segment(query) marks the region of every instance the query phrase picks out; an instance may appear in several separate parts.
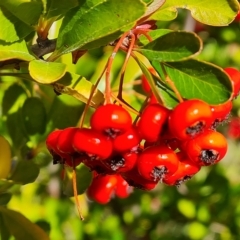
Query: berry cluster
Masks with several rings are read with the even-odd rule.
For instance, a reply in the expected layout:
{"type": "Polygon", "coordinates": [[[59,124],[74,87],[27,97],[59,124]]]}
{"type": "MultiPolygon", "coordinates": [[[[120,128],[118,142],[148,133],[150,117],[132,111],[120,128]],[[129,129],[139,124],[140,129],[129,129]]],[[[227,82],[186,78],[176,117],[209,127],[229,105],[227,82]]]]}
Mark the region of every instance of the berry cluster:
{"type": "MultiPolygon", "coordinates": [[[[232,79],[233,92],[231,100],[219,105],[212,106],[199,99],[182,100],[174,109],[170,110],[157,102],[147,81],[143,74],[142,79],[142,86],[148,97],[149,101],[140,112],[137,118],[133,121],[129,111],[123,106],[119,104],[106,103],[97,108],[90,118],[90,128],[70,127],[65,129],[52,131],[47,138],[46,143],[48,149],[52,155],[54,164],[60,163],[75,169],[80,163],[86,165],[93,174],[92,182],[86,192],[89,198],[101,204],[106,204],[114,196],[126,198],[134,187],[144,190],[153,190],[159,182],[168,185],[180,186],[184,182],[192,178],[204,166],[209,166],[218,163],[225,155],[227,151],[227,142],[224,136],[216,130],[217,126],[226,120],[232,108],[232,100],[238,95],[240,87],[239,80],[232,79]]],[[[230,68],[225,70],[232,77],[232,73],[236,71],[230,68]]],[[[155,70],[150,70],[153,74],[155,70]]]]}

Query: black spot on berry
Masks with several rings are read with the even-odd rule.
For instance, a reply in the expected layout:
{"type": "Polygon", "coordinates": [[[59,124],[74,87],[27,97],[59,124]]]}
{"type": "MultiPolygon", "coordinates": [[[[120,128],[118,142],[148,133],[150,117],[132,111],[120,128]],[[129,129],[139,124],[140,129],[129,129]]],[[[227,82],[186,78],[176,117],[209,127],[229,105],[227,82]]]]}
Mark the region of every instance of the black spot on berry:
{"type": "Polygon", "coordinates": [[[217,151],[209,149],[205,150],[202,150],[200,155],[199,157],[202,162],[206,165],[211,165],[215,163],[219,156],[219,153],[217,151]]]}
{"type": "Polygon", "coordinates": [[[121,132],[119,129],[109,128],[104,131],[104,135],[105,135],[111,138],[111,139],[115,139],[121,132]]]}
{"type": "Polygon", "coordinates": [[[191,179],[193,177],[189,175],[185,175],[185,176],[175,182],[175,185],[177,188],[181,186],[181,184],[191,179]]]}
{"type": "Polygon", "coordinates": [[[125,164],[125,159],[120,155],[116,155],[114,156],[113,156],[109,159],[106,161],[108,166],[112,169],[110,170],[116,171],[120,168],[124,166],[125,164]]]}
{"type": "Polygon", "coordinates": [[[205,125],[202,121],[199,121],[198,123],[194,125],[187,128],[186,130],[186,134],[191,136],[192,137],[193,137],[198,134],[202,132],[205,125]]]}
{"type": "Polygon", "coordinates": [[[153,179],[153,181],[162,181],[162,180],[164,177],[167,171],[167,168],[164,166],[160,167],[154,167],[154,169],[152,171],[151,176],[153,179]]]}

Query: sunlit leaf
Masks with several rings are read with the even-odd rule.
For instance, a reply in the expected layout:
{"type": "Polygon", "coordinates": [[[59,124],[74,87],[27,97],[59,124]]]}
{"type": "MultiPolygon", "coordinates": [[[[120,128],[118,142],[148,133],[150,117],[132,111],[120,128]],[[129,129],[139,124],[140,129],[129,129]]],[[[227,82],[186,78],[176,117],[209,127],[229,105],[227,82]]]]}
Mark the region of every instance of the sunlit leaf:
{"type": "MultiPolygon", "coordinates": [[[[33,28],[29,26],[13,15],[7,10],[5,8],[1,7],[2,2],[1,0],[0,5],[0,20],[1,24],[0,39],[2,42],[3,43],[10,43],[21,40],[33,31],[33,28]]],[[[8,1],[3,1],[4,2],[10,2],[8,1]]]]}
{"type": "Polygon", "coordinates": [[[66,68],[67,66],[65,64],[56,62],[48,62],[41,60],[34,60],[29,63],[29,72],[32,78],[39,83],[46,84],[50,84],[57,81],[58,80],[62,77],[63,77],[66,72],[66,68]]]}
{"type": "Polygon", "coordinates": [[[16,183],[25,184],[34,182],[37,177],[39,173],[39,169],[37,165],[34,163],[30,161],[22,160],[23,161],[18,161],[16,166],[12,174],[9,178],[9,180],[11,180],[15,182],[16,183]]]}
{"type": "Polygon", "coordinates": [[[24,216],[20,213],[0,206],[0,212],[2,216],[5,225],[9,231],[15,238],[15,239],[22,240],[26,239],[37,240],[50,240],[49,236],[39,227],[35,224],[34,224],[24,216]]]}
{"type": "Polygon", "coordinates": [[[37,22],[43,10],[43,1],[41,0],[27,1],[29,0],[3,0],[5,1],[0,1],[0,6],[2,5],[6,8],[13,14],[22,21],[29,25],[30,26],[34,26],[37,22]]]}
{"type": "Polygon", "coordinates": [[[54,17],[66,14],[66,12],[70,10],[70,9],[75,7],[79,4],[78,1],[79,0],[67,0],[69,1],[63,0],[47,0],[47,7],[45,17],[46,18],[48,19],[54,17]]]}
{"type": "MultiPolygon", "coordinates": [[[[87,103],[88,100],[90,95],[93,88],[94,87],[92,83],[88,81],[83,77],[79,75],[73,73],[67,72],[63,78],[61,80],[54,84],[54,88],[56,92],[63,94],[67,94],[72,96],[77,99],[85,103],[87,103]]],[[[96,91],[93,95],[90,105],[96,107],[98,106],[104,102],[104,97],[103,93],[96,89],[96,91]]]]}
{"type": "Polygon", "coordinates": [[[225,1],[227,0],[210,1],[188,0],[167,0],[160,10],[153,14],[151,18],[156,20],[167,21],[171,20],[175,18],[177,14],[177,8],[181,8],[190,10],[193,17],[200,22],[210,25],[217,26],[223,26],[227,25],[233,21],[239,9],[239,5],[237,0],[233,0],[225,1]]]}
{"type": "Polygon", "coordinates": [[[202,41],[195,33],[182,31],[174,31],[166,34],[141,47],[134,49],[141,53],[145,56],[151,61],[155,60],[160,61],[177,61],[182,60],[186,58],[191,57],[197,54],[201,51],[202,47],[202,41]]]}
{"type": "Polygon", "coordinates": [[[7,140],[2,136],[0,136],[0,179],[2,178],[6,178],[8,175],[10,171],[11,167],[11,149],[9,144],[7,140]]]}
{"type": "MultiPolygon", "coordinates": [[[[162,69],[160,63],[152,62],[155,68],[163,79],[165,79],[165,73],[163,72],[163,68],[168,76],[174,83],[179,92],[184,99],[189,99],[196,98],[201,99],[211,104],[219,104],[225,102],[230,98],[232,91],[231,83],[229,78],[222,69],[212,64],[192,59],[178,62],[170,62],[162,63],[162,69]]],[[[169,95],[170,99],[172,97],[169,95]]]]}
{"type": "Polygon", "coordinates": [[[11,59],[19,59],[25,61],[30,61],[34,59],[34,56],[31,55],[28,50],[25,41],[19,41],[11,44],[5,44],[1,45],[0,43],[0,61],[3,61],[11,59]]]}
{"type": "Polygon", "coordinates": [[[77,49],[89,49],[103,46],[116,39],[124,32],[132,28],[138,19],[144,14],[146,9],[145,4],[138,0],[129,1],[127,0],[120,1],[117,5],[115,0],[110,0],[102,1],[104,0],[94,1],[90,0],[81,4],[80,8],[75,8],[71,10],[66,14],[59,32],[56,50],[49,59],[53,60],[62,54],[64,54],[77,49]]]}

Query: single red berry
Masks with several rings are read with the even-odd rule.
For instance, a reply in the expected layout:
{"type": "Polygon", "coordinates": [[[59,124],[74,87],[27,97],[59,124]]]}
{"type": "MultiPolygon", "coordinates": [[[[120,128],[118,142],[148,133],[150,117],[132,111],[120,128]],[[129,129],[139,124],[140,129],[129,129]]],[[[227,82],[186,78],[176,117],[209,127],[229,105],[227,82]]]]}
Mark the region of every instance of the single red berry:
{"type": "Polygon", "coordinates": [[[236,118],[232,118],[228,127],[228,136],[231,138],[236,139],[240,138],[240,118],[238,117],[234,117],[236,118]]]}
{"type": "Polygon", "coordinates": [[[220,133],[213,130],[206,130],[205,132],[186,142],[183,146],[183,148],[191,160],[201,166],[206,166],[215,164],[221,160],[225,155],[227,151],[227,142],[225,137],[220,133]]]}
{"type": "Polygon", "coordinates": [[[117,176],[116,174],[117,180],[117,182],[115,191],[115,195],[120,198],[127,198],[133,190],[132,187],[129,186],[128,183],[124,180],[120,174],[118,174],[117,176]]]}
{"type": "Polygon", "coordinates": [[[61,131],[61,132],[58,136],[56,144],[57,147],[60,152],[69,154],[73,154],[75,151],[72,145],[73,138],[78,129],[79,128],[72,127],[68,127],[61,131]]]}
{"type": "Polygon", "coordinates": [[[60,153],[63,158],[65,155],[65,161],[64,163],[70,167],[75,167],[79,165],[83,160],[84,159],[82,155],[81,155],[75,151],[72,145],[73,138],[78,128],[73,127],[69,127],[67,128],[62,130],[57,139],[56,146],[60,153]]]}
{"type": "Polygon", "coordinates": [[[89,198],[101,204],[106,204],[110,201],[114,194],[115,189],[117,184],[117,179],[115,175],[95,175],[92,180],[92,182],[88,188],[86,193],[89,198]]]}
{"type": "Polygon", "coordinates": [[[145,149],[142,153],[140,153],[138,158],[137,165],[138,171],[141,176],[150,181],[158,182],[171,175],[177,170],[179,162],[175,152],[168,147],[164,145],[159,145],[157,146],[149,147],[145,149]]]}
{"type": "Polygon", "coordinates": [[[97,108],[91,117],[90,122],[91,127],[95,130],[104,134],[112,138],[114,138],[118,135],[122,134],[128,130],[132,125],[132,119],[130,113],[122,107],[118,105],[112,104],[107,104],[101,106],[97,108]]]}
{"type": "Polygon", "coordinates": [[[141,140],[140,136],[136,127],[134,126],[133,126],[130,128],[124,133],[118,136],[114,139],[113,140],[113,150],[117,152],[122,153],[132,151],[138,150],[137,149],[141,140]]]}
{"type": "Polygon", "coordinates": [[[51,132],[48,136],[46,140],[46,146],[53,158],[53,164],[59,164],[57,163],[64,164],[65,160],[63,159],[67,156],[58,150],[60,149],[57,148],[57,143],[58,137],[61,133],[63,130],[58,129],[51,132]]]}
{"type": "Polygon", "coordinates": [[[190,139],[196,136],[204,131],[204,130],[209,128],[212,124],[212,114],[211,107],[205,102],[201,100],[197,99],[190,99],[192,100],[187,100],[178,104],[172,112],[170,113],[168,121],[168,126],[171,133],[175,137],[180,140],[185,140],[190,139]]]}
{"type": "Polygon", "coordinates": [[[143,190],[149,191],[153,189],[157,186],[157,182],[155,181],[150,181],[142,177],[139,173],[137,168],[135,166],[132,170],[122,173],[121,174],[121,175],[125,180],[128,184],[130,186],[143,190]]]}
{"type": "Polygon", "coordinates": [[[216,105],[211,105],[211,109],[213,116],[213,128],[215,128],[219,125],[218,124],[226,120],[230,114],[233,105],[231,100],[228,101],[222,104],[216,105]]]}
{"type": "Polygon", "coordinates": [[[126,172],[131,170],[132,169],[133,169],[137,162],[138,157],[138,153],[134,152],[125,152],[127,153],[119,154],[114,154],[107,159],[103,161],[103,164],[111,171],[118,173],[126,172]]]}
{"type": "Polygon", "coordinates": [[[170,111],[166,108],[159,104],[151,104],[146,106],[142,113],[138,122],[137,126],[140,136],[148,142],[156,142],[158,139],[160,135],[164,125],[167,121],[170,111]]]}
{"type": "Polygon", "coordinates": [[[238,96],[239,95],[240,87],[240,71],[234,68],[230,67],[226,68],[223,70],[227,73],[230,78],[232,85],[233,91],[232,98],[234,98],[238,96]]]}
{"type": "Polygon", "coordinates": [[[171,175],[163,179],[163,182],[168,185],[174,185],[178,187],[179,186],[184,182],[190,180],[201,168],[199,165],[190,160],[186,154],[182,152],[178,152],[177,155],[177,156],[179,159],[179,163],[177,171],[171,175]]]}
{"type": "Polygon", "coordinates": [[[79,153],[87,156],[92,160],[100,160],[107,159],[112,153],[112,142],[105,136],[99,132],[94,131],[96,130],[84,128],[80,128],[75,132],[72,143],[74,149],[79,153]]]}

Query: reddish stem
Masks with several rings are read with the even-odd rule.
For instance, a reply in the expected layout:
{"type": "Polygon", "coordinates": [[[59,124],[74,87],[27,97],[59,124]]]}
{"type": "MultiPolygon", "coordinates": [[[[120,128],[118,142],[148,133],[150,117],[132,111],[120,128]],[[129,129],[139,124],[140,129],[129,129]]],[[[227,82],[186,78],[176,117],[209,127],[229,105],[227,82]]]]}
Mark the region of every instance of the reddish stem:
{"type": "Polygon", "coordinates": [[[80,128],[82,128],[86,115],[87,112],[89,108],[91,101],[99,83],[107,67],[107,64],[109,63],[107,63],[104,68],[101,74],[94,85],[89,97],[87,102],[84,108],[83,113],[81,116],[80,120],[78,125],[79,125],[80,128]]]}
{"type": "Polygon", "coordinates": [[[123,65],[121,69],[121,74],[118,93],[118,98],[121,99],[122,99],[122,92],[123,88],[124,76],[127,64],[131,55],[132,50],[134,46],[135,42],[136,39],[134,34],[130,32],[130,34],[129,34],[131,38],[130,45],[127,52],[123,65]]]}
{"type": "Polygon", "coordinates": [[[84,217],[82,215],[79,201],[78,196],[77,186],[76,175],[76,171],[75,166],[73,166],[72,175],[72,179],[73,189],[75,200],[77,207],[78,213],[81,220],[84,220],[84,217]]]}
{"type": "Polygon", "coordinates": [[[116,55],[116,54],[121,46],[125,38],[128,36],[129,32],[125,32],[121,37],[117,43],[111,55],[108,60],[106,72],[106,83],[105,92],[106,104],[111,103],[111,88],[110,73],[113,61],[116,55]]]}

